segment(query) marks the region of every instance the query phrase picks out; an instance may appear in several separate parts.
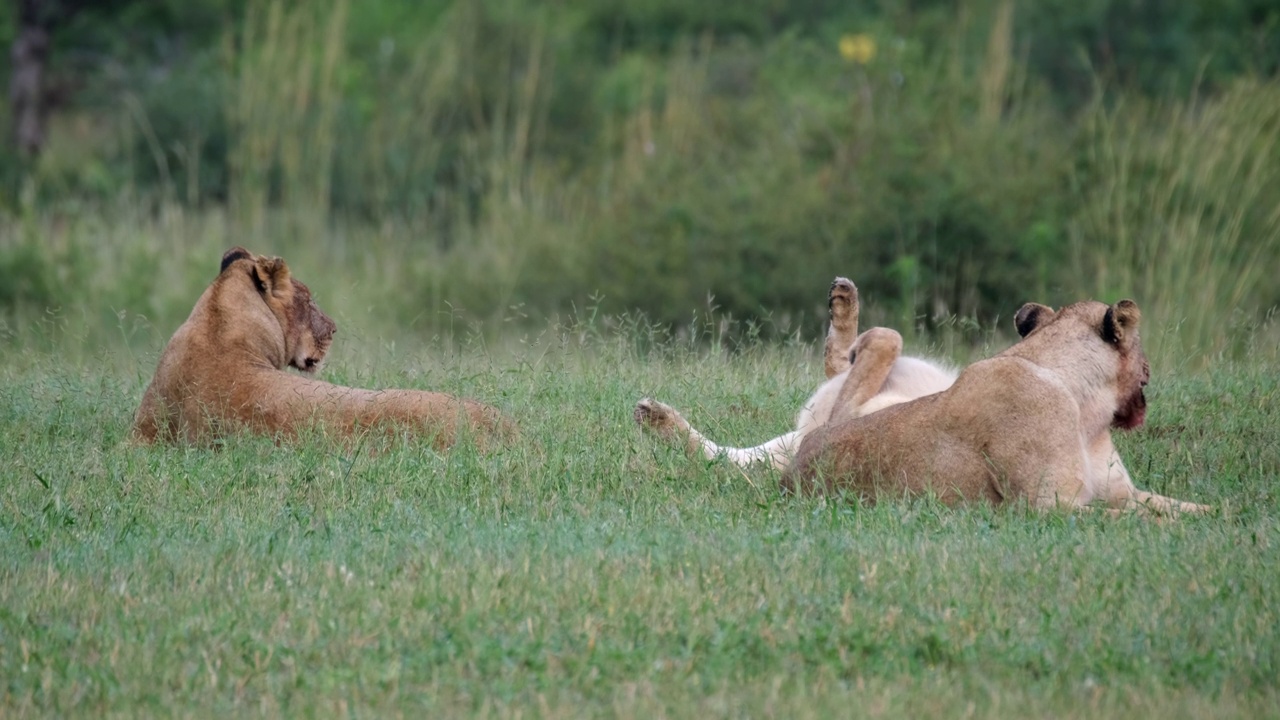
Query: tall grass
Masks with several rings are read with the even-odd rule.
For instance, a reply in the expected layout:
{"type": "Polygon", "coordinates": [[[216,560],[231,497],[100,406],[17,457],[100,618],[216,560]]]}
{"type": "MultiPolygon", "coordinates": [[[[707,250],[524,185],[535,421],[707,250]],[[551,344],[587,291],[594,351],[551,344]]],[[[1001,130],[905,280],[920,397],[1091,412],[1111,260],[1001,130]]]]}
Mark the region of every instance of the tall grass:
{"type": "Polygon", "coordinates": [[[225,44],[228,61],[233,65],[236,79],[227,119],[234,141],[229,153],[231,211],[251,228],[261,230],[267,205],[273,202],[303,211],[317,221],[308,228],[313,231],[327,221],[336,148],[336,120],[340,100],[338,68],[343,56],[348,7],[346,0],[310,0],[298,3],[275,0],[261,0],[250,4],[238,34],[229,35],[225,44]]]}
{"type": "Polygon", "coordinates": [[[1071,227],[1081,260],[1080,287],[1108,297],[1123,295],[1137,298],[1160,321],[1177,327],[1154,338],[1156,353],[1212,357],[1238,349],[1262,311],[1280,301],[1275,279],[1280,263],[1280,85],[1242,80],[1218,97],[1185,101],[1123,102],[1114,107],[1099,106],[1088,116],[1086,170],[1079,177],[1082,205],[1071,227]]]}

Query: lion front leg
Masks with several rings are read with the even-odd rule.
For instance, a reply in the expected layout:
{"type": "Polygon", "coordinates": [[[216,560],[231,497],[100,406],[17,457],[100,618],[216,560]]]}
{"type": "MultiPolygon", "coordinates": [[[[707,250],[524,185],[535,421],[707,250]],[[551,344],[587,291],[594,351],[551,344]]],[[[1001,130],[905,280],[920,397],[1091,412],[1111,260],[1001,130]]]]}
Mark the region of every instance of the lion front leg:
{"type": "Polygon", "coordinates": [[[901,335],[892,329],[877,327],[868,330],[857,338],[851,350],[851,366],[837,397],[829,422],[833,424],[859,415],[858,410],[881,391],[894,364],[901,355],[903,341],[901,335]]]}
{"type": "Polygon", "coordinates": [[[159,417],[160,405],[156,398],[157,392],[153,385],[149,385],[145,391],[138,410],[135,415],[132,431],[132,437],[135,441],[147,444],[155,443],[160,433],[160,421],[159,417]]]}
{"type": "Polygon", "coordinates": [[[860,306],[856,287],[852,281],[838,276],[832,283],[828,294],[829,316],[829,328],[824,347],[824,365],[825,375],[829,379],[849,369],[851,363],[849,357],[850,350],[857,338],[860,306]]]}
{"type": "Polygon", "coordinates": [[[1163,515],[1175,515],[1183,513],[1205,513],[1212,509],[1211,506],[1176,499],[1145,491],[1137,491],[1133,500],[1142,507],[1163,515]]]}
{"type": "Polygon", "coordinates": [[[1106,433],[1093,443],[1090,449],[1090,461],[1099,485],[1095,492],[1113,508],[1150,512],[1162,515],[1175,515],[1181,513],[1202,513],[1211,510],[1210,506],[1184,501],[1137,489],[1110,437],[1110,433],[1106,433]]]}

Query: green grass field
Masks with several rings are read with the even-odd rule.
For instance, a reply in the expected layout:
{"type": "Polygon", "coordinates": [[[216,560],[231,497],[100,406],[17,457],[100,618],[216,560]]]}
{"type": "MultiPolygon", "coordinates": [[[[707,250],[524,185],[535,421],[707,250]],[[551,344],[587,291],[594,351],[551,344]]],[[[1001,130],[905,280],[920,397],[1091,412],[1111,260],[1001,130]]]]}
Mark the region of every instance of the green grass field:
{"type": "Polygon", "coordinates": [[[0,715],[365,716],[707,716],[1255,717],[1280,714],[1280,497],[1280,374],[1271,356],[1192,375],[1155,367],[1148,426],[1119,442],[1139,486],[1216,506],[1214,516],[1166,521],[903,502],[864,508],[829,500],[780,498],[774,473],[693,461],[641,434],[629,417],[635,400],[647,394],[672,403],[717,440],[752,444],[782,432],[822,374],[816,347],[760,345],[722,354],[587,321],[487,347],[477,339],[408,348],[345,328],[325,375],[342,383],[439,388],[479,397],[506,408],[523,429],[519,443],[482,457],[465,446],[443,456],[407,441],[377,454],[315,442],[294,446],[236,437],[219,449],[139,448],[126,443],[127,428],[156,355],[80,351],[67,360],[28,344],[0,354],[0,715]]]}
{"type": "Polygon", "coordinates": [[[1187,3],[873,3],[309,0],[63,3],[46,1],[0,9],[0,37],[15,35],[23,6],[86,10],[50,36],[48,142],[37,160],[0,145],[0,717],[905,717],[1280,717],[1280,93],[1276,12],[1259,0],[1187,3]],[[999,351],[1022,302],[1137,299],[1153,373],[1147,426],[1117,441],[1139,487],[1214,506],[1213,514],[1171,521],[900,500],[872,507],[778,494],[778,473],[693,460],[639,432],[630,413],[644,395],[673,404],[717,442],[752,445],[784,432],[819,381],[826,285],[839,272],[861,284],[864,325],[888,324],[957,363],[999,351]],[[407,439],[382,448],[233,437],[218,448],[134,447],[126,434],[159,352],[233,244],[285,258],[341,327],[324,377],[350,385],[442,389],[499,405],[520,424],[520,440],[485,456],[466,445],[442,455],[407,439]],[[877,49],[856,59],[840,43],[877,49]]]}

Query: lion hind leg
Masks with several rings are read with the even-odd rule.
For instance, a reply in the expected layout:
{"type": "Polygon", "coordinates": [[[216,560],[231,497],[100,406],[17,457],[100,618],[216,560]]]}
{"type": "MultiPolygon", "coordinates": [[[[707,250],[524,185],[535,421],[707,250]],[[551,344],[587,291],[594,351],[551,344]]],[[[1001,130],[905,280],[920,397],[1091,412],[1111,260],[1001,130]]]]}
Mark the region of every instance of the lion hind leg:
{"type": "Polygon", "coordinates": [[[665,404],[650,398],[645,398],[637,403],[633,413],[633,418],[642,429],[651,432],[668,441],[683,444],[687,453],[692,456],[703,455],[708,459],[714,459],[719,452],[719,447],[703,436],[688,423],[678,411],[665,404]]]}
{"type": "Polygon", "coordinates": [[[858,337],[851,351],[852,364],[837,397],[830,421],[834,423],[861,415],[860,409],[870,400],[879,394],[902,350],[902,336],[895,331],[887,328],[876,327],[870,329],[858,337]]]}
{"type": "Polygon", "coordinates": [[[784,470],[788,467],[799,445],[800,433],[793,431],[772,439],[760,445],[747,448],[719,448],[719,453],[735,465],[743,468],[760,463],[767,463],[776,470],[784,470]]]}
{"type": "Polygon", "coordinates": [[[709,461],[722,457],[737,466],[745,468],[760,463],[768,463],[778,469],[784,469],[789,463],[798,445],[798,433],[793,432],[780,436],[760,445],[746,448],[721,447],[692,427],[674,408],[646,397],[638,403],[634,411],[634,420],[644,429],[669,441],[683,444],[685,451],[692,457],[701,456],[709,461]]]}
{"type": "Polygon", "coordinates": [[[915,399],[912,395],[884,392],[876,395],[860,406],[856,408],[852,408],[854,417],[861,417],[895,405],[905,403],[915,399]]]}
{"type": "Polygon", "coordinates": [[[825,375],[829,379],[849,369],[850,365],[849,351],[857,338],[860,306],[856,286],[848,279],[838,276],[831,285],[828,298],[829,314],[829,328],[824,347],[824,365],[825,375]]]}

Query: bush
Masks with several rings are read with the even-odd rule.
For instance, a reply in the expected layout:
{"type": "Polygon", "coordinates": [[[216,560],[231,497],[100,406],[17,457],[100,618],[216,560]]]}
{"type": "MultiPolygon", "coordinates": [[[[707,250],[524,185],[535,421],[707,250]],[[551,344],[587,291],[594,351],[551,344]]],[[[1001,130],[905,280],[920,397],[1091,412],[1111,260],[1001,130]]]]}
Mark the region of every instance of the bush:
{"type": "Polygon", "coordinates": [[[0,243],[0,309],[10,310],[28,308],[40,311],[59,304],[55,291],[54,273],[46,253],[35,243],[23,240],[14,244],[0,243]]]}

